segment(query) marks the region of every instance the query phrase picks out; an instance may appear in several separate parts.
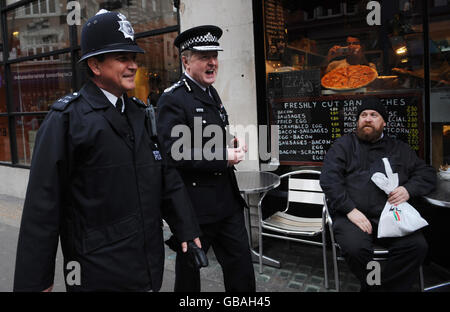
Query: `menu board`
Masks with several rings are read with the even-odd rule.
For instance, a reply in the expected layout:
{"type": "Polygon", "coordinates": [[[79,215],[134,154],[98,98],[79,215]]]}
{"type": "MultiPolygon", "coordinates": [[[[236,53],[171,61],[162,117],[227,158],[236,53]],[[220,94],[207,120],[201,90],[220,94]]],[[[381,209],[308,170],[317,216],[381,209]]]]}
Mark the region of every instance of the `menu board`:
{"type": "Polygon", "coordinates": [[[269,73],[268,78],[268,83],[269,97],[274,99],[290,97],[320,96],[321,86],[320,69],[316,69],[312,70],[291,71],[276,73],[269,73]]]}
{"type": "Polygon", "coordinates": [[[264,11],[264,17],[266,40],[267,53],[266,58],[272,60],[279,60],[281,56],[280,53],[283,53],[282,49],[285,47],[286,43],[284,42],[285,38],[285,28],[283,6],[280,0],[266,0],[264,3],[265,8],[264,11]]]}
{"type": "MultiPolygon", "coordinates": [[[[293,165],[308,162],[322,162],[327,151],[336,139],[355,130],[357,122],[357,109],[367,100],[369,96],[357,95],[335,95],[331,96],[296,98],[283,98],[271,100],[272,117],[272,124],[279,125],[279,156],[280,164],[293,165]]],[[[384,130],[385,135],[395,137],[409,144],[423,158],[423,126],[422,117],[421,94],[398,94],[396,95],[376,95],[385,106],[388,113],[387,125],[384,130]]]]}

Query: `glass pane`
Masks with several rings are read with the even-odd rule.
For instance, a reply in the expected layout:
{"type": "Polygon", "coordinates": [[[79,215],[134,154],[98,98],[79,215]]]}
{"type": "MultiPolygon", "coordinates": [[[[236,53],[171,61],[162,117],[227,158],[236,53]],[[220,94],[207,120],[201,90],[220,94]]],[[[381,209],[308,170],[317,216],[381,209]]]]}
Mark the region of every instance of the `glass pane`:
{"type": "Polygon", "coordinates": [[[450,1],[442,1],[435,0],[430,2],[429,16],[430,23],[429,27],[430,31],[430,59],[431,107],[432,139],[432,164],[437,169],[446,164],[450,164],[450,24],[447,19],[450,14],[450,1]]]}
{"type": "Polygon", "coordinates": [[[24,62],[11,65],[12,77],[13,107],[14,111],[21,112],[46,111],[53,102],[71,91],[71,84],[72,74],[70,58],[70,54],[61,54],[56,57],[54,56],[44,59],[37,59],[33,61],[24,62]]]}
{"type": "Polygon", "coordinates": [[[2,66],[0,66],[0,113],[5,113],[7,112],[6,99],[6,87],[5,82],[4,67],[2,66]]]}
{"type": "Polygon", "coordinates": [[[17,140],[18,160],[20,164],[28,165],[30,164],[35,142],[37,130],[38,130],[46,115],[41,115],[37,116],[16,116],[16,130],[17,140]]]}
{"type": "Polygon", "coordinates": [[[80,1],[82,15],[81,16],[81,25],[77,26],[78,34],[78,38],[80,38],[82,26],[88,19],[96,14],[102,8],[124,14],[131,23],[135,32],[138,33],[166,27],[170,26],[177,25],[177,15],[176,10],[173,5],[173,1],[161,0],[138,0],[116,1],[110,1],[96,0],[90,1],[82,0],[80,1]]]}
{"type": "Polygon", "coordinates": [[[8,38],[12,38],[9,44],[9,55],[10,59],[38,54],[45,50],[51,51],[64,48],[69,47],[69,28],[65,18],[60,18],[66,15],[66,1],[60,0],[49,0],[48,2],[41,0],[32,2],[31,5],[25,5],[7,13],[7,20],[8,38]],[[49,10],[48,4],[53,3],[57,4],[53,11],[49,10]]]}
{"type": "Polygon", "coordinates": [[[10,141],[9,139],[8,122],[8,118],[6,117],[0,117],[0,161],[9,162],[11,162],[10,141]]]}
{"type": "Polygon", "coordinates": [[[163,90],[175,82],[179,80],[180,74],[180,70],[178,49],[172,44],[178,33],[169,33],[162,35],[149,37],[136,40],[138,45],[147,52],[144,54],[138,54],[137,59],[139,68],[136,77],[136,88],[131,94],[146,102],[148,96],[152,104],[155,105],[163,90]]]}
{"type": "Polygon", "coordinates": [[[384,103],[390,115],[384,132],[406,142],[422,156],[424,152],[423,123],[424,50],[421,1],[403,0],[394,1],[388,0],[370,2],[374,5],[367,8],[368,1],[360,0],[332,1],[300,1],[264,0],[265,62],[270,121],[280,126],[280,162],[321,162],[326,152],[335,139],[354,130],[356,126],[356,110],[361,104],[375,98],[384,103]]]}

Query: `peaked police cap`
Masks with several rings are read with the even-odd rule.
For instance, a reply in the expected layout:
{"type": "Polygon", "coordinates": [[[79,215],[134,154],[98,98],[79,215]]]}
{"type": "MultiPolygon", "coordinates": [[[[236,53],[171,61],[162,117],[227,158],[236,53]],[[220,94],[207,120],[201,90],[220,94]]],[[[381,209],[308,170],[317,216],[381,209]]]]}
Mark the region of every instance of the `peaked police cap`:
{"type": "Polygon", "coordinates": [[[224,51],[219,45],[218,39],[221,37],[223,32],[221,28],[211,25],[203,25],[201,26],[193,27],[179,34],[174,41],[174,45],[179,48],[180,52],[187,50],[200,51],[224,51]]]}
{"type": "Polygon", "coordinates": [[[94,16],[87,21],[83,27],[81,35],[81,48],[82,56],[79,62],[96,55],[114,52],[126,52],[145,53],[145,51],[138,46],[134,39],[134,31],[131,24],[124,15],[118,12],[112,12],[102,9],[94,16]]]}

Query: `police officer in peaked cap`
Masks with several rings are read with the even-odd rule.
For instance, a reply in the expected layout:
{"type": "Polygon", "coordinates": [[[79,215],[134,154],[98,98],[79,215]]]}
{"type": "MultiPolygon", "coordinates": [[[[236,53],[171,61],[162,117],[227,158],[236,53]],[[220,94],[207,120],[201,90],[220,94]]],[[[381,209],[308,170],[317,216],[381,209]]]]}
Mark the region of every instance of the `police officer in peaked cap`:
{"type": "Polygon", "coordinates": [[[134,80],[137,68],[136,54],[145,52],[135,43],[133,27],[123,14],[101,10],[98,14],[89,19],[82,29],[81,45],[82,53],[81,61],[89,68],[89,80],[80,91],[65,96],[54,103],[39,130],[37,135],[22,218],[18,243],[14,282],[14,291],[52,291],[57,247],[60,239],[64,258],[64,275],[67,291],[157,291],[161,288],[164,259],[164,247],[162,227],[162,217],[166,220],[184,251],[188,243],[200,246],[200,231],[183,183],[176,169],[168,166],[160,150],[156,136],[145,113],[145,104],[133,97],[128,97],[126,92],[135,89],[134,80]]]}
{"type": "MultiPolygon", "coordinates": [[[[222,51],[219,41],[223,31],[218,27],[210,24],[187,29],[176,37],[174,43],[179,49],[185,71],[179,81],[165,91],[158,101],[158,135],[164,151],[174,163],[185,183],[200,225],[202,246],[206,252],[211,246],[223,270],[225,291],[255,292],[255,279],[247,233],[244,221],[243,208],[246,204],[240,195],[234,172],[234,165],[240,163],[248,148],[236,138],[229,139],[227,134],[228,116],[216,89],[212,86],[216,79],[219,67],[218,51],[222,51]],[[218,139],[221,144],[207,144],[212,137],[203,137],[199,145],[194,137],[196,120],[200,120],[203,128],[211,126],[222,131],[213,138],[215,143],[218,139]],[[178,125],[184,125],[190,128],[192,139],[189,146],[184,146],[182,155],[178,155],[180,138],[172,135],[172,130],[178,125]]],[[[176,259],[176,272],[175,291],[201,291],[199,270],[191,267],[185,254],[178,252],[176,259]]],[[[177,245],[175,239],[171,238],[167,244],[177,245]]]]}

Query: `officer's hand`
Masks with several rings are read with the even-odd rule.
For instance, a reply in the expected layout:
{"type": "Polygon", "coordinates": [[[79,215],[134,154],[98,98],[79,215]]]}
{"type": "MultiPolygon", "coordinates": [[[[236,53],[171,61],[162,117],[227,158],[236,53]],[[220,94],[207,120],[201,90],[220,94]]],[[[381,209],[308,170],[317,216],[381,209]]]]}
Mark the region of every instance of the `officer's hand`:
{"type": "Polygon", "coordinates": [[[391,205],[395,205],[396,206],[400,204],[409,200],[410,196],[408,192],[405,187],[401,186],[399,186],[391,192],[388,196],[388,201],[391,205]]]}
{"type": "Polygon", "coordinates": [[[228,148],[227,151],[228,166],[232,166],[239,163],[244,159],[246,151],[246,145],[244,150],[244,148],[242,146],[237,148],[228,148]]]}
{"type": "Polygon", "coordinates": [[[50,286],[50,287],[42,291],[43,292],[52,292],[53,285],[50,286]]]}
{"type": "Polygon", "coordinates": [[[230,144],[229,146],[236,148],[242,147],[242,150],[246,153],[248,150],[247,145],[244,143],[246,142],[242,143],[241,142],[238,138],[234,137],[230,142],[230,144]]]}
{"type": "Polygon", "coordinates": [[[348,219],[357,226],[364,232],[369,233],[367,234],[372,234],[372,226],[370,222],[364,214],[357,209],[355,207],[352,211],[347,214],[348,219]]]}
{"type": "MultiPolygon", "coordinates": [[[[197,247],[201,248],[202,246],[201,247],[201,242],[199,238],[198,237],[193,240],[197,247]]],[[[181,246],[182,248],[183,253],[187,252],[187,242],[182,242],[181,246]]]]}

